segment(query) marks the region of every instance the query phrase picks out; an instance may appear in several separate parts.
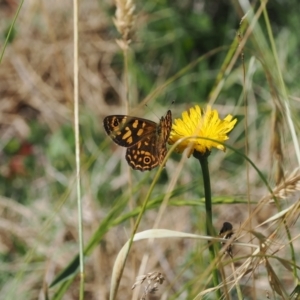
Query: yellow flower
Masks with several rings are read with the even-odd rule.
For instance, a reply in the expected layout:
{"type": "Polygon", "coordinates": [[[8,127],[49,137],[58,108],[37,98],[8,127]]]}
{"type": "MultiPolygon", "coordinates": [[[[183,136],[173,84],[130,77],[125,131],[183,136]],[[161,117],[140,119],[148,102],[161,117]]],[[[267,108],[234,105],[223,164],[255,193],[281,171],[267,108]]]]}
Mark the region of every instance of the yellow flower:
{"type": "Polygon", "coordinates": [[[173,124],[168,143],[172,145],[173,144],[180,139],[186,137],[191,137],[183,141],[177,146],[176,151],[182,153],[186,148],[190,147],[190,151],[188,154],[188,158],[195,150],[203,154],[210,152],[212,147],[225,151],[224,145],[218,143],[217,141],[223,142],[229,138],[227,135],[233,128],[237,121],[237,119],[233,119],[232,115],[228,115],[222,120],[220,119],[217,110],[212,110],[210,106],[207,106],[206,112],[202,113],[200,108],[197,104],[194,108],[190,108],[189,112],[186,111],[182,113],[182,119],[175,119],[173,124]],[[201,139],[203,138],[208,138],[213,140],[201,139]]]}

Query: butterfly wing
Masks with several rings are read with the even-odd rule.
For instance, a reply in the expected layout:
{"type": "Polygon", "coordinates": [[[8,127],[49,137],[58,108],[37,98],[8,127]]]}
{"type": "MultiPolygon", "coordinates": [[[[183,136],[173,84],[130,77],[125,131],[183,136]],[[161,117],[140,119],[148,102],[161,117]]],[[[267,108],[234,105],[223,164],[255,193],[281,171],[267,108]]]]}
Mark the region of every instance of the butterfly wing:
{"type": "Polygon", "coordinates": [[[125,156],[128,163],[133,169],[137,170],[144,171],[148,170],[149,171],[159,165],[159,158],[157,154],[157,138],[155,134],[144,137],[143,139],[133,146],[128,148],[125,156]]]}
{"type": "Polygon", "coordinates": [[[134,169],[142,171],[150,170],[159,165],[161,165],[167,153],[167,149],[166,144],[168,140],[172,126],[172,115],[170,109],[165,116],[161,118],[158,124],[152,121],[146,119],[122,115],[113,115],[105,117],[103,123],[105,130],[115,143],[119,145],[127,148],[126,155],[126,159],[129,165],[134,169]]]}
{"type": "Polygon", "coordinates": [[[172,126],[172,115],[170,109],[165,116],[161,118],[159,124],[155,124],[156,127],[154,132],[143,137],[138,143],[133,146],[128,148],[126,152],[126,159],[129,165],[133,168],[141,171],[150,170],[162,164],[165,157],[167,153],[167,149],[166,144],[168,140],[172,126]]]}
{"type": "Polygon", "coordinates": [[[159,165],[162,165],[164,159],[167,153],[167,149],[166,145],[167,141],[168,141],[172,126],[172,115],[170,110],[169,110],[166,115],[166,116],[161,118],[160,121],[158,128],[157,143],[157,155],[159,163],[159,165]]]}
{"type": "Polygon", "coordinates": [[[121,146],[126,147],[132,147],[140,141],[146,136],[154,134],[156,130],[157,124],[154,122],[141,118],[134,117],[123,115],[112,115],[104,118],[103,124],[106,132],[112,139],[115,143],[121,146]]]}
{"type": "Polygon", "coordinates": [[[165,117],[163,118],[161,118],[160,125],[162,129],[163,136],[165,143],[168,141],[169,137],[172,127],[172,114],[170,110],[169,109],[165,117]]]}

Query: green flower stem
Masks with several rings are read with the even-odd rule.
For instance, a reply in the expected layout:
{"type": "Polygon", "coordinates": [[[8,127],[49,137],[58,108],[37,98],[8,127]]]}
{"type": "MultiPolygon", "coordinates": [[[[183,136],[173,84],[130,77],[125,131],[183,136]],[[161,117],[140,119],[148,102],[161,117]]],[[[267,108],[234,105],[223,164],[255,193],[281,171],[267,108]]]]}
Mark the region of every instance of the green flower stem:
{"type": "MultiPolygon", "coordinates": [[[[212,210],[211,191],[210,178],[208,164],[208,159],[207,159],[210,154],[209,150],[204,154],[201,153],[195,150],[193,156],[199,160],[201,166],[203,177],[204,188],[205,198],[206,222],[206,232],[208,236],[215,236],[214,229],[212,222],[212,210]]],[[[210,243],[209,245],[210,261],[213,264],[215,264],[215,252],[214,245],[210,243]]],[[[214,266],[213,269],[213,283],[215,287],[219,285],[218,272],[218,271],[214,266]]],[[[221,293],[220,289],[217,289],[216,292],[217,299],[221,299],[221,293]]]]}

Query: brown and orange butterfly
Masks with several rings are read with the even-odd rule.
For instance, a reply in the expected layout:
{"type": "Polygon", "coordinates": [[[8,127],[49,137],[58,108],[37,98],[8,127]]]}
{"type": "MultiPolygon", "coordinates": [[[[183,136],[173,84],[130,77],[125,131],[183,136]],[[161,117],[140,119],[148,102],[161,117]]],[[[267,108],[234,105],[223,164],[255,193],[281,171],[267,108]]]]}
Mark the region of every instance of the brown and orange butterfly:
{"type": "Polygon", "coordinates": [[[162,116],[158,124],[152,121],[146,119],[124,115],[111,115],[104,118],[103,124],[105,130],[115,143],[119,145],[127,148],[126,154],[125,156],[128,163],[132,168],[141,171],[150,170],[162,164],[167,152],[166,144],[168,140],[172,126],[172,115],[170,109],[164,118],[162,116]]]}

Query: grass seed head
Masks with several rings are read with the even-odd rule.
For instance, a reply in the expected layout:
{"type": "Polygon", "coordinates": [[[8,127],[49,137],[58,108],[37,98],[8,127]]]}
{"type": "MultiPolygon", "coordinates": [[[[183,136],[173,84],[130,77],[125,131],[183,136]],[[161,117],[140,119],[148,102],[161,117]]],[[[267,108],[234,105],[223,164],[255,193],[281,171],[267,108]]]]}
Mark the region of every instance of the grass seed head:
{"type": "Polygon", "coordinates": [[[117,29],[122,36],[122,40],[117,40],[118,45],[123,49],[124,47],[128,47],[131,41],[132,31],[135,19],[134,11],[135,9],[135,5],[132,0],[116,0],[116,12],[114,20],[114,23],[117,29]]]}

